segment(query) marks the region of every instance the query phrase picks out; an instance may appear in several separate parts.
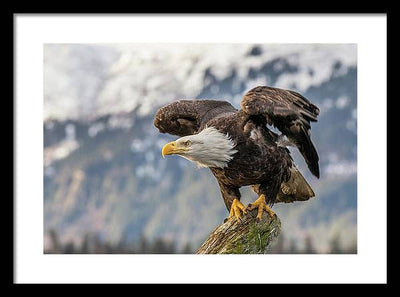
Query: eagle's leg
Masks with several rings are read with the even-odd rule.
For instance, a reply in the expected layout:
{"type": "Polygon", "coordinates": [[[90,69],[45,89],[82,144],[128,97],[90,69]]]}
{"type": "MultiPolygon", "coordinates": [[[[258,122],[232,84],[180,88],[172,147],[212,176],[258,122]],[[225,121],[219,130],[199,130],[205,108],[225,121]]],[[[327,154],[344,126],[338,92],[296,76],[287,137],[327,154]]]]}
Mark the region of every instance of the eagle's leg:
{"type": "Polygon", "coordinates": [[[254,203],[250,204],[248,209],[251,210],[258,208],[257,219],[261,220],[263,210],[267,211],[272,219],[275,214],[266,202],[264,193],[263,195],[262,193],[257,200],[254,203]]]}
{"type": "Polygon", "coordinates": [[[243,213],[247,213],[246,212],[245,206],[238,200],[240,199],[235,198],[232,203],[229,215],[228,220],[235,216],[236,219],[239,223],[241,220],[241,210],[243,213]]]}

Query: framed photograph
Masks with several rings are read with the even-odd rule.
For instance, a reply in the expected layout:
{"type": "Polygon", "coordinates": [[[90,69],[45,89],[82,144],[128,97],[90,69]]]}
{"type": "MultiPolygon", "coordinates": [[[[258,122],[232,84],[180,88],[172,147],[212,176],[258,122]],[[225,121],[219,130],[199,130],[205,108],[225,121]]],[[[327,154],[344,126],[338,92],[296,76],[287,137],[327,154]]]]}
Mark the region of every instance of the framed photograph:
{"type": "Polygon", "coordinates": [[[15,198],[15,283],[386,283],[387,256],[386,183],[387,31],[385,14],[365,15],[275,15],[271,14],[217,15],[116,15],[33,15],[15,14],[16,193],[15,198]],[[239,271],[253,265],[251,275],[239,271]],[[273,268],[275,273],[266,275],[265,271],[273,268]]]}

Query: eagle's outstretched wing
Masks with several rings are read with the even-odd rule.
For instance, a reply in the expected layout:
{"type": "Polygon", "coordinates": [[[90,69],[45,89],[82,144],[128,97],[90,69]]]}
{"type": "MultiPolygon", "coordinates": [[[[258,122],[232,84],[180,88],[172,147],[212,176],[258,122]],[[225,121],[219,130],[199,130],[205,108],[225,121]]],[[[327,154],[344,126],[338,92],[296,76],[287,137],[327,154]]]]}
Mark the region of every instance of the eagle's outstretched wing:
{"type": "Polygon", "coordinates": [[[241,102],[241,107],[243,111],[250,115],[261,115],[265,117],[268,123],[279,129],[283,134],[287,136],[290,141],[296,145],[303,156],[311,172],[317,177],[319,177],[319,167],[318,163],[319,159],[317,152],[310,138],[310,121],[317,121],[317,117],[319,113],[318,107],[313,104],[303,96],[293,91],[263,86],[259,86],[248,91],[244,96],[241,102]]]}
{"type": "Polygon", "coordinates": [[[205,126],[208,121],[217,116],[226,113],[230,113],[238,111],[228,102],[215,100],[202,100],[180,100],[172,103],[160,108],[155,115],[154,124],[159,130],[162,133],[167,133],[179,136],[185,136],[195,134],[205,126]]]}

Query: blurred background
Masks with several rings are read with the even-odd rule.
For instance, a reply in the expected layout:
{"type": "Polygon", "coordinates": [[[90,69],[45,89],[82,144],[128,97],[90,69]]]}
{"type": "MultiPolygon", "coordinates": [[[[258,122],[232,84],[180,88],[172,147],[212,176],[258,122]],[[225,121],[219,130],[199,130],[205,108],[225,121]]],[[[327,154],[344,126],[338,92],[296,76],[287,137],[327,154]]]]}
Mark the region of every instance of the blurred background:
{"type": "MultiPolygon", "coordinates": [[[[316,193],[316,197],[308,201],[289,204],[275,204],[274,210],[282,221],[282,232],[269,253],[357,253],[357,47],[353,44],[44,44],[44,253],[194,253],[217,225],[221,224],[228,214],[220,194],[217,182],[207,168],[200,169],[183,158],[172,156],[162,159],[161,148],[167,142],[177,138],[159,132],[153,125],[153,117],[159,107],[178,99],[220,99],[230,101],[237,109],[245,92],[259,84],[295,90],[320,107],[319,121],[312,124],[312,138],[320,157],[321,178],[317,179],[311,175],[297,150],[290,149],[298,166],[316,193]]],[[[254,202],[257,197],[249,188],[241,188],[243,204],[254,202]]]]}

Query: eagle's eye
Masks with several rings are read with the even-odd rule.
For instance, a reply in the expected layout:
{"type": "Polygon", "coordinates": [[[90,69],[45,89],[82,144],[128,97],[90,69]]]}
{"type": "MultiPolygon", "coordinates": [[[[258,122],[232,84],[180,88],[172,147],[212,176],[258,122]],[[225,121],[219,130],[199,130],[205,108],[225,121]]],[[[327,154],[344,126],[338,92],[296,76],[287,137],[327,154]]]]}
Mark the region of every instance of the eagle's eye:
{"type": "Polygon", "coordinates": [[[188,146],[192,143],[190,142],[192,141],[188,140],[184,142],[183,143],[184,146],[188,146]]]}

